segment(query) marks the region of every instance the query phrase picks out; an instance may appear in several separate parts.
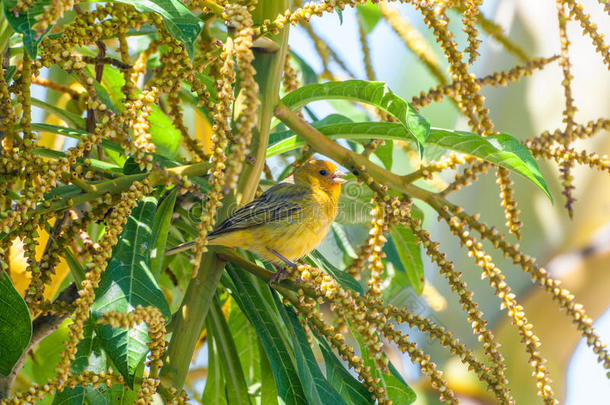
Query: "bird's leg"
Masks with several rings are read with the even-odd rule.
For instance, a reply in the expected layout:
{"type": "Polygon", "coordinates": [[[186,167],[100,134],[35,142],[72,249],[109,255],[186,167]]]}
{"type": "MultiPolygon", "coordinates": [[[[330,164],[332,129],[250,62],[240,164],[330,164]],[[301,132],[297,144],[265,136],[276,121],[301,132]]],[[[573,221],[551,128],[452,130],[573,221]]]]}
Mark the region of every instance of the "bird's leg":
{"type": "MultiPolygon", "coordinates": [[[[272,284],[279,284],[282,280],[286,278],[287,275],[286,268],[279,265],[273,264],[276,269],[276,271],[268,283],[271,287],[272,284]]],[[[267,250],[282,261],[289,267],[296,270],[297,265],[283,256],[279,253],[273,249],[267,247],[267,250]]]]}

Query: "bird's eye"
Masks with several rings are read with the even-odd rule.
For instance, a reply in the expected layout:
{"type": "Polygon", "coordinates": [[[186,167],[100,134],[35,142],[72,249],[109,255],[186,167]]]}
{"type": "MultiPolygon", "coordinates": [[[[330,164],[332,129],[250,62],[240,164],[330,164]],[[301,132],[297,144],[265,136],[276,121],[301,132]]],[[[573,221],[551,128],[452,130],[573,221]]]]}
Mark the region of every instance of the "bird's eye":
{"type": "Polygon", "coordinates": [[[325,176],[329,173],[325,170],[320,170],[319,173],[320,175],[325,176]]]}

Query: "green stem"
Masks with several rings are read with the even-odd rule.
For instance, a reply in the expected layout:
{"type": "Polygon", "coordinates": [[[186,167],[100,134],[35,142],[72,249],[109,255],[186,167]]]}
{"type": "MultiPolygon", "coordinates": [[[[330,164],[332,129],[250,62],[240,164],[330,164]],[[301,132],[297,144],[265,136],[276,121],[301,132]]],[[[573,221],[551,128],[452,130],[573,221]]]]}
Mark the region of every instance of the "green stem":
{"type": "Polygon", "coordinates": [[[302,138],[316,151],[336,161],[356,175],[359,176],[361,171],[365,171],[374,179],[378,182],[410,196],[424,201],[434,194],[411,184],[410,179],[406,176],[401,176],[384,169],[373,163],[365,157],[346,148],[333,141],[310,125],[287,107],[283,103],[279,102],[274,111],[275,116],[302,138]]]}
{"type": "MultiPolygon", "coordinates": [[[[274,273],[254,263],[239,255],[232,249],[222,247],[217,250],[216,254],[222,261],[230,262],[267,282],[273,277],[274,273]]],[[[285,291],[291,290],[296,292],[302,288],[307,296],[316,297],[315,293],[304,285],[287,280],[283,280],[279,286],[273,285],[276,290],[280,291],[280,286],[285,291]]]]}
{"type": "MultiPolygon", "coordinates": [[[[53,202],[47,207],[36,209],[33,213],[45,214],[62,210],[75,205],[101,198],[107,193],[116,194],[123,192],[129,189],[133,182],[141,180],[149,176],[151,177],[151,183],[154,185],[164,184],[167,176],[162,172],[155,172],[153,173],[142,173],[131,175],[122,176],[102,183],[95,184],[95,191],[81,194],[69,198],[63,199],[53,202]]],[[[168,172],[189,177],[204,175],[210,165],[206,162],[200,162],[190,165],[180,166],[167,169],[168,172]]]]}
{"type": "Polygon", "coordinates": [[[221,17],[223,12],[225,8],[215,2],[210,0],[205,0],[207,1],[202,1],[202,3],[201,4],[211,10],[214,14],[221,17]]]}
{"type": "MultiPolygon", "coordinates": [[[[203,255],[197,277],[190,282],[180,307],[175,318],[173,334],[169,344],[161,374],[162,385],[179,389],[183,386],[194,350],[202,329],[224,267],[224,262],[217,257],[215,247],[210,247],[208,252],[203,255]]],[[[254,197],[264,165],[269,134],[269,128],[281,80],[282,67],[286,51],[288,29],[284,29],[275,39],[280,47],[279,51],[271,54],[254,50],[255,58],[253,65],[257,72],[255,79],[259,86],[259,97],[262,103],[259,113],[258,125],[254,132],[250,149],[256,160],[254,165],[245,167],[240,176],[236,193],[227,195],[223,200],[223,204],[216,219],[221,220],[226,217],[236,201],[243,203],[249,201],[254,197]]],[[[272,18],[289,7],[288,0],[261,0],[253,12],[254,24],[260,24],[266,18],[272,18]]]]}
{"type": "MultiPolygon", "coordinates": [[[[269,139],[270,123],[273,116],[273,110],[279,99],[279,91],[284,63],[288,49],[287,43],[289,30],[285,28],[276,36],[269,36],[268,40],[274,42],[277,46],[275,52],[268,45],[264,49],[253,47],[254,57],[253,66],[257,72],[255,78],[259,86],[259,98],[261,102],[258,117],[258,125],[253,135],[250,147],[251,155],[254,159],[253,165],[246,165],[238,183],[238,190],[241,190],[241,195],[237,195],[237,202],[247,202],[254,198],[265,162],[269,139]]],[[[260,0],[252,15],[254,24],[260,24],[266,19],[272,18],[283,12],[290,6],[290,2],[285,0],[260,0]]]]}

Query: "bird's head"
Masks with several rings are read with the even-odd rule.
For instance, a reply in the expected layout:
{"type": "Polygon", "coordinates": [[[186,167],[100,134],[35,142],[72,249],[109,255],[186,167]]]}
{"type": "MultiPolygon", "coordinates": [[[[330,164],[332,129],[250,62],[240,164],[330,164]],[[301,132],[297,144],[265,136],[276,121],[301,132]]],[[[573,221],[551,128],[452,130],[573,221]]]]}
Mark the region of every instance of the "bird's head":
{"type": "Polygon", "coordinates": [[[319,187],[321,188],[332,196],[338,198],[341,189],[341,185],[347,181],[342,177],[346,174],[338,170],[336,165],[328,161],[320,160],[310,160],[295,171],[294,176],[295,182],[309,185],[313,187],[319,187]]]}

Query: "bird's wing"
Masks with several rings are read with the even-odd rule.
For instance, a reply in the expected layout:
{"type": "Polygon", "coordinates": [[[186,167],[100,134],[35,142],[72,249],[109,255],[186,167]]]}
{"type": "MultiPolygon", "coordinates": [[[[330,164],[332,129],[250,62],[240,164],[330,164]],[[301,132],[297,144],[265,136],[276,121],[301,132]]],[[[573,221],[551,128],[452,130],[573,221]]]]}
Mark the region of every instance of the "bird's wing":
{"type": "Polygon", "coordinates": [[[303,208],[300,203],[307,195],[311,193],[307,186],[284,183],[278,183],[266,191],[258,198],[245,205],[230,216],[212,231],[208,236],[213,236],[225,233],[248,228],[272,222],[279,221],[295,214],[303,208]]]}

